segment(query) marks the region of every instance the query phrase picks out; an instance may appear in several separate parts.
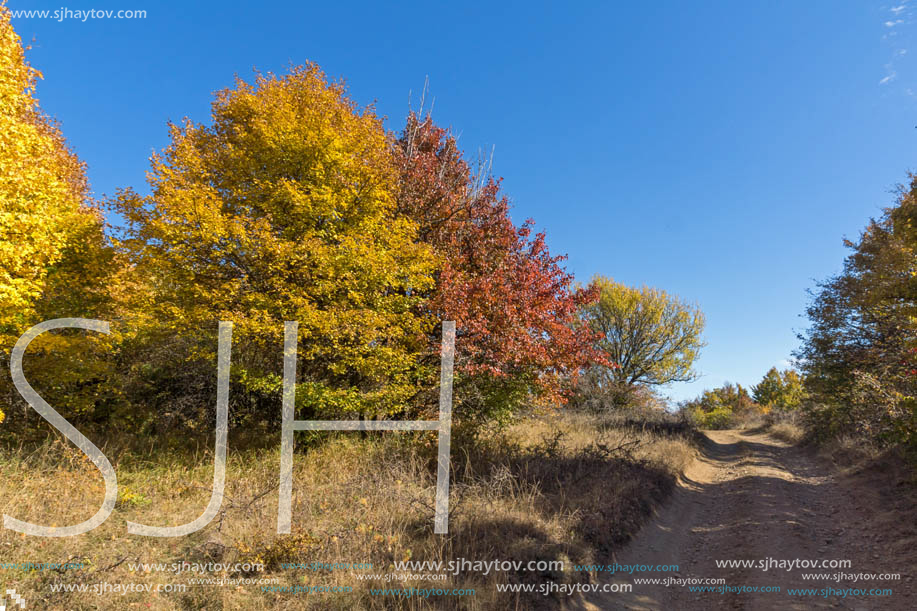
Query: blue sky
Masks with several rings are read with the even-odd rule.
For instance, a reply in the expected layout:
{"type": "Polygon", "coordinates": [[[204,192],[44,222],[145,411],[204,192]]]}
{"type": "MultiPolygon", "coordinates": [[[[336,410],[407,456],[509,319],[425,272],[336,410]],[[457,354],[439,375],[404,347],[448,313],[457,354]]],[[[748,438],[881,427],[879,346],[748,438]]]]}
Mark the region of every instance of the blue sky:
{"type": "Polygon", "coordinates": [[[149,154],[167,143],[166,120],[207,121],[212,92],[231,84],[235,73],[250,79],[253,69],[280,72],[292,64],[315,60],[332,76],[345,78],[358,103],[375,103],[390,129],[397,129],[428,77],[436,121],[455,129],[466,152],[494,151],[493,167],[513,201],[516,221],[531,217],[547,232],[552,251],[569,254],[568,267],[582,281],[599,272],[632,285],[651,284],[698,303],[707,315],[706,348],[698,364],[702,380],[667,389],[678,400],[728,380],[753,385],[769,367],[787,360],[805,323],[806,288],[841,268],[844,236],[855,237],[868,219],[894,200],[889,190],[906,178],[917,142],[917,79],[915,73],[917,3],[799,1],[764,2],[534,3],[234,2],[94,1],[74,4],[9,0],[10,9],[144,9],[145,20],[14,18],[14,27],[32,47],[28,60],[46,75],[37,92],[44,110],[60,120],[66,137],[87,164],[94,193],[101,196],[123,186],[143,187],[149,154]]]}

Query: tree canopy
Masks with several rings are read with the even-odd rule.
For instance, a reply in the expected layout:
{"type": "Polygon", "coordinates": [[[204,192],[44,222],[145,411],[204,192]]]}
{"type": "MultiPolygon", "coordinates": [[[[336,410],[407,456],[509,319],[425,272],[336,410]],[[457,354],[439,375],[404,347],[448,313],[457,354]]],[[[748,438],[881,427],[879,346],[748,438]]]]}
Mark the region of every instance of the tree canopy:
{"type": "Polygon", "coordinates": [[[871,220],[857,241],[844,241],[851,251],[840,274],[820,284],[807,311],[810,327],[801,335],[802,345],[798,352],[808,391],[812,397],[807,410],[811,427],[820,435],[859,433],[884,442],[895,441],[917,446],[917,322],[917,177],[911,176],[909,186],[900,188],[895,204],[885,210],[880,218],[871,220]]]}
{"type": "Polygon", "coordinates": [[[793,410],[800,406],[805,396],[805,392],[802,378],[794,369],[787,369],[782,372],[773,366],[758,384],[752,387],[753,398],[759,405],[767,407],[774,407],[785,410],[793,410]]]}
{"type": "Polygon", "coordinates": [[[705,319],[699,308],[659,289],[646,287],[633,288],[598,275],[592,282],[599,292],[598,300],[582,309],[583,320],[599,337],[597,346],[616,367],[605,368],[604,372],[609,381],[619,385],[664,385],[669,383],[694,380],[696,374],[692,367],[704,343],[702,337],[705,319]]]}
{"type": "MultiPolygon", "coordinates": [[[[94,317],[108,311],[114,289],[110,279],[118,271],[105,240],[101,213],[89,199],[84,165],[69,148],[59,128],[40,108],[34,92],[42,74],[27,63],[21,41],[11,25],[9,8],[0,3],[0,348],[4,365],[15,341],[28,327],[47,319],[68,316],[94,317]]],[[[110,344],[99,337],[44,335],[32,344],[26,370],[35,387],[40,389],[63,410],[90,411],[109,396],[98,383],[106,368],[102,355],[110,344]]],[[[7,381],[1,381],[0,388],[15,402],[16,395],[7,381]]]]}
{"type": "Polygon", "coordinates": [[[482,172],[475,175],[450,132],[411,112],[395,146],[401,172],[398,211],[418,224],[418,237],[432,248],[442,262],[425,308],[438,319],[455,320],[460,331],[457,339],[458,369],[468,377],[496,381],[504,388],[521,381],[520,392],[531,391],[553,400],[561,400],[563,383],[588,363],[603,358],[594,348],[591,330],[575,323],[579,307],[596,299],[595,288],[575,289],[572,276],[561,265],[565,257],[550,254],[544,233],[533,234],[531,219],[517,228],[510,219],[508,198],[500,192],[500,182],[482,172]]]}
{"type": "Polygon", "coordinates": [[[212,106],[212,123],[170,125],[171,144],[153,159],[148,198],[126,190],[112,203],[129,225],[121,244],[144,275],[151,294],[145,307],[172,332],[194,337],[206,328],[211,338],[218,319],[234,322],[236,342],[246,346],[235,375],[249,390],[275,395],[281,382],[277,374],[284,319],[299,321],[298,405],[312,416],[329,417],[347,412],[374,415],[397,413],[414,393],[420,339],[431,331],[434,321],[418,309],[423,294],[431,288],[437,260],[429,247],[416,240],[416,222],[396,214],[397,175],[386,134],[372,108],[359,109],[347,96],[342,84],[329,81],[317,66],[310,63],[283,76],[259,75],[253,85],[238,79],[234,88],[219,92],[212,106]]]}

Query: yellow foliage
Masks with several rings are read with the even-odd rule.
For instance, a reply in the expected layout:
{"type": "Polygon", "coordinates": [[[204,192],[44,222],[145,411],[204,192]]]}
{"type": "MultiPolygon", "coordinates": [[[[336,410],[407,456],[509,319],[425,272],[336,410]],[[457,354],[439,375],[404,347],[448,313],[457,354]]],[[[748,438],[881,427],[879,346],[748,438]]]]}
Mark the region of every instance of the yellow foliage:
{"type": "MultiPolygon", "coordinates": [[[[88,201],[84,165],[68,148],[59,128],[41,112],[34,94],[40,73],[27,63],[21,41],[11,25],[9,8],[0,2],[0,349],[6,359],[15,341],[28,327],[47,319],[65,317],[96,317],[110,301],[111,250],[106,248],[101,215],[88,201]]],[[[98,378],[105,366],[96,356],[106,351],[110,343],[82,336],[47,334],[35,341],[25,362],[26,374],[40,393],[49,392],[79,411],[89,411],[99,398],[100,386],[86,381],[98,378]]]]}
{"type": "Polygon", "coordinates": [[[41,74],[27,64],[20,41],[10,22],[10,10],[0,4],[0,333],[15,334],[31,316],[36,301],[41,296],[50,267],[60,260],[74,229],[85,225],[87,221],[83,202],[86,192],[86,183],[82,163],[68,150],[58,129],[41,112],[33,95],[36,81],[41,74]]]}
{"type": "Polygon", "coordinates": [[[154,289],[147,307],[154,324],[175,334],[201,338],[190,358],[212,356],[217,319],[234,322],[234,343],[245,345],[244,353],[233,354],[233,376],[250,389],[270,395],[279,391],[279,360],[284,320],[299,321],[300,385],[296,402],[313,414],[388,414],[398,411],[416,391],[418,355],[431,322],[417,314],[418,296],[431,286],[436,261],[427,247],[415,242],[416,225],[393,214],[396,177],[386,133],[371,108],[359,110],[339,83],[329,82],[317,66],[309,64],[283,76],[259,75],[253,84],[237,80],[235,87],[217,93],[209,126],[188,121],[170,126],[171,144],[152,159],[149,198],[123,191],[112,205],[130,224],[121,245],[154,289]]]}

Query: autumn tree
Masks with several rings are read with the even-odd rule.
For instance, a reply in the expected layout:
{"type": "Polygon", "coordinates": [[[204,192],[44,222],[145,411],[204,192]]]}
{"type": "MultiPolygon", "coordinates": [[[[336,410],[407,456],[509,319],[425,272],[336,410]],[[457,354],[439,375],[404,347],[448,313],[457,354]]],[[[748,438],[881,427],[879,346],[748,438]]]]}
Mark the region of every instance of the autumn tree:
{"type": "Polygon", "coordinates": [[[871,220],[857,241],[844,241],[851,251],[840,274],[820,284],[807,311],[810,327],[801,335],[802,345],[796,356],[800,359],[807,391],[812,395],[805,405],[810,430],[820,437],[856,433],[882,443],[902,443],[917,449],[917,290],[917,177],[911,176],[909,186],[900,188],[895,204],[885,210],[880,218],[871,220]]]}
{"type": "Polygon", "coordinates": [[[42,76],[26,62],[21,43],[10,22],[10,10],[4,5],[0,5],[0,332],[7,336],[14,335],[33,317],[35,304],[42,294],[49,271],[61,258],[70,240],[73,224],[84,225],[83,205],[86,194],[86,180],[82,164],[67,148],[56,126],[42,113],[34,96],[35,83],[42,76]]]}
{"type": "MultiPolygon", "coordinates": [[[[509,203],[498,182],[481,167],[472,168],[449,131],[434,124],[430,118],[411,113],[394,149],[400,173],[398,212],[418,225],[418,237],[434,251],[442,263],[423,307],[433,318],[455,320],[459,331],[456,342],[462,413],[492,413],[537,396],[543,400],[564,401],[564,385],[590,361],[603,358],[593,350],[591,330],[577,323],[577,309],[595,298],[594,289],[576,290],[572,276],[562,268],[563,257],[550,254],[544,233],[534,233],[531,219],[516,227],[509,215],[509,203]]],[[[436,336],[429,337],[429,344],[435,346],[436,336]]]]}
{"type": "Polygon", "coordinates": [[[803,380],[799,373],[792,369],[787,369],[781,372],[776,367],[772,367],[757,385],[752,387],[752,391],[755,402],[763,406],[787,410],[793,410],[799,407],[805,396],[803,380]]]}
{"type": "Polygon", "coordinates": [[[263,415],[279,413],[283,320],[299,321],[298,408],[309,417],[371,416],[399,414],[424,378],[417,359],[436,322],[418,308],[424,294],[430,289],[436,261],[428,246],[416,242],[417,223],[396,213],[398,177],[388,138],[372,108],[357,108],[341,83],[329,81],[318,67],[310,63],[283,76],[262,74],[252,84],[241,81],[216,95],[209,126],[186,121],[169,127],[171,143],[152,159],[149,197],[125,190],[111,203],[128,225],[119,242],[151,289],[142,310],[147,318],[147,351],[157,354],[156,366],[146,368],[151,393],[166,380],[178,378],[189,393],[214,375],[209,368],[198,376],[192,362],[213,358],[217,320],[234,322],[233,380],[246,394],[244,400],[263,415]]]}
{"type": "MultiPolygon", "coordinates": [[[[112,252],[106,245],[101,214],[89,201],[84,164],[70,151],[57,125],[42,112],[35,97],[35,85],[42,75],[27,63],[21,41],[11,24],[9,8],[0,3],[0,339],[3,371],[9,372],[8,357],[14,342],[25,329],[46,319],[62,317],[96,317],[109,313],[112,300],[109,280],[115,266],[112,252]]],[[[92,412],[99,403],[112,398],[103,383],[107,376],[111,338],[48,334],[33,342],[24,366],[32,385],[67,415],[92,412]]],[[[19,398],[6,377],[0,386],[12,404],[19,398]]]]}
{"type": "Polygon", "coordinates": [[[582,320],[598,335],[596,348],[602,351],[616,367],[604,367],[591,373],[598,378],[597,383],[611,393],[617,404],[626,402],[628,392],[641,385],[658,386],[676,382],[694,380],[696,375],[692,368],[704,344],[701,335],[706,321],[699,308],[661,290],[647,287],[632,288],[605,277],[597,276],[592,280],[599,293],[597,301],[584,306],[581,311],[582,320]]]}
{"type": "Polygon", "coordinates": [[[681,404],[680,411],[687,416],[699,427],[710,429],[721,429],[733,427],[739,425],[743,419],[755,414],[760,415],[762,411],[742,385],[726,382],[720,387],[710,390],[706,390],[697,398],[681,404]]]}

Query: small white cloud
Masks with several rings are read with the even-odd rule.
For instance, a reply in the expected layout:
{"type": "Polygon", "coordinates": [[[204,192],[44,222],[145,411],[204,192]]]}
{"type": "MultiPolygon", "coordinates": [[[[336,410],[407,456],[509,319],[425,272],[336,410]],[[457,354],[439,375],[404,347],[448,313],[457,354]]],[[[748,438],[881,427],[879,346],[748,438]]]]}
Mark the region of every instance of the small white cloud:
{"type": "Polygon", "coordinates": [[[910,37],[910,26],[914,3],[910,0],[899,0],[896,4],[889,8],[890,16],[883,24],[886,30],[880,37],[890,49],[891,55],[888,61],[884,66],[884,75],[879,82],[880,86],[888,85],[893,82],[898,82],[897,73],[901,65],[905,61],[904,56],[908,55],[908,44],[897,35],[906,33],[910,37]]]}

